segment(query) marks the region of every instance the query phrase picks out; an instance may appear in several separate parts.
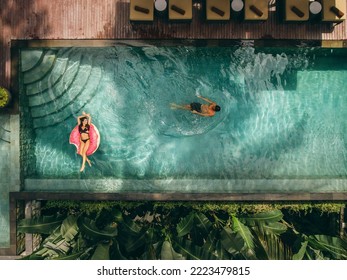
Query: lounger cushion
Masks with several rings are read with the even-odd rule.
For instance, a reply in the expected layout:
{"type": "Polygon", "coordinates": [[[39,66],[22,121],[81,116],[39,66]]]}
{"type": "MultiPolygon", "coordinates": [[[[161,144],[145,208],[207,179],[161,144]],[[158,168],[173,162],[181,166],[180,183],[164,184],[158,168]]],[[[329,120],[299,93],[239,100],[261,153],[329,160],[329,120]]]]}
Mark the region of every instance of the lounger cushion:
{"type": "Polygon", "coordinates": [[[285,21],[307,21],[309,18],[309,0],[285,0],[285,21]]]}
{"type": "Polygon", "coordinates": [[[323,8],[322,15],[322,21],[340,22],[346,19],[346,0],[323,0],[322,3],[323,8]],[[343,15],[342,17],[338,17],[331,9],[332,7],[336,7],[337,9],[343,13],[343,15]]]}
{"type": "Polygon", "coordinates": [[[169,0],[168,11],[169,9],[169,20],[191,20],[192,18],[192,0],[169,0]],[[177,7],[178,9],[178,11],[177,11],[172,7],[177,7]],[[183,13],[177,12],[181,10],[185,13],[183,13]]]}
{"type": "Polygon", "coordinates": [[[230,18],[230,0],[206,0],[206,19],[209,20],[229,20],[230,18]]]}
{"type": "Polygon", "coordinates": [[[245,20],[267,20],[268,18],[268,6],[269,0],[245,0],[245,20]]]}
{"type": "Polygon", "coordinates": [[[153,21],[154,19],[154,1],[152,0],[130,0],[130,20],[133,21],[153,21]]]}

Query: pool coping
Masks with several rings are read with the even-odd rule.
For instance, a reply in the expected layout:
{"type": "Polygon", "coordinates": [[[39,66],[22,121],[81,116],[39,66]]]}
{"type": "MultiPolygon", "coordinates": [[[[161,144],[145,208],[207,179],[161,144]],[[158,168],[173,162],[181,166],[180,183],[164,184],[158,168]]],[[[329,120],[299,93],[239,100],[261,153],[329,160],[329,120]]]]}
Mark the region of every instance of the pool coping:
{"type": "Polygon", "coordinates": [[[11,41],[11,48],[40,48],[45,47],[49,48],[60,47],[111,47],[119,45],[142,46],[150,45],[161,46],[199,46],[203,47],[214,46],[224,47],[239,46],[266,47],[311,47],[334,48],[347,48],[347,40],[314,40],[292,39],[50,39],[28,40],[16,39],[11,41]]]}

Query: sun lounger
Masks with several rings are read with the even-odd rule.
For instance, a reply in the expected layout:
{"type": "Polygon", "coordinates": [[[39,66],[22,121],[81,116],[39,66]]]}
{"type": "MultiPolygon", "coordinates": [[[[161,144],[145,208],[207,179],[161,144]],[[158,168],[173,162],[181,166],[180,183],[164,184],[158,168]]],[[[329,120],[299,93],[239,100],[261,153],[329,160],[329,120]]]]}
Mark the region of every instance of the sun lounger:
{"type": "Polygon", "coordinates": [[[169,20],[184,20],[182,21],[192,20],[192,0],[169,0],[169,20]]]}
{"type": "Polygon", "coordinates": [[[323,0],[322,3],[323,8],[322,15],[322,21],[331,22],[341,22],[345,20],[346,18],[346,0],[323,0]]]}
{"type": "Polygon", "coordinates": [[[152,0],[130,0],[130,20],[133,21],[153,21],[154,19],[154,1],[152,0]]]}
{"type": "Polygon", "coordinates": [[[245,12],[244,19],[247,20],[254,21],[263,20],[267,20],[268,18],[268,9],[269,0],[245,0],[245,12]]]}
{"type": "Polygon", "coordinates": [[[309,17],[309,0],[284,0],[285,4],[284,9],[284,20],[287,21],[308,21],[309,17]]]}
{"type": "Polygon", "coordinates": [[[229,20],[230,18],[230,0],[206,0],[206,18],[207,20],[216,21],[229,20]]]}

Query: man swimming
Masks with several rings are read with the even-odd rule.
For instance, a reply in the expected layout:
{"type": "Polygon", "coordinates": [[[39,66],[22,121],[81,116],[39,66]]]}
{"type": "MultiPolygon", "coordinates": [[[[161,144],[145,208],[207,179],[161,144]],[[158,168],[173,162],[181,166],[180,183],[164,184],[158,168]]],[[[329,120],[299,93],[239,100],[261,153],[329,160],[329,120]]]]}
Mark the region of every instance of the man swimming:
{"type": "Polygon", "coordinates": [[[209,103],[207,104],[203,104],[196,102],[191,103],[186,105],[178,105],[174,103],[170,103],[171,109],[179,109],[188,110],[195,114],[197,114],[202,116],[211,117],[215,115],[215,112],[217,112],[221,110],[220,106],[219,106],[214,102],[208,99],[201,96],[197,97],[207,102],[209,103]]]}

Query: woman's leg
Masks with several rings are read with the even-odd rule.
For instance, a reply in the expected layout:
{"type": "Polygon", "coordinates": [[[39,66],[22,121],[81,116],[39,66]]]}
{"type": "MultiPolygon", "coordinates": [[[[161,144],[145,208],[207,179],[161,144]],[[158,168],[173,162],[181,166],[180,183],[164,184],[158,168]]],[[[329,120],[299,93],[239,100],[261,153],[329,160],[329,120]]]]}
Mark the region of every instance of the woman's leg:
{"type": "Polygon", "coordinates": [[[82,161],[82,165],[80,171],[81,172],[83,171],[85,167],[85,163],[87,160],[87,158],[86,153],[89,147],[90,141],[85,142],[87,143],[82,143],[84,144],[83,147],[81,145],[81,151],[82,161]]]}
{"type": "Polygon", "coordinates": [[[86,155],[86,160],[89,165],[90,166],[91,166],[91,162],[86,155]]]}

